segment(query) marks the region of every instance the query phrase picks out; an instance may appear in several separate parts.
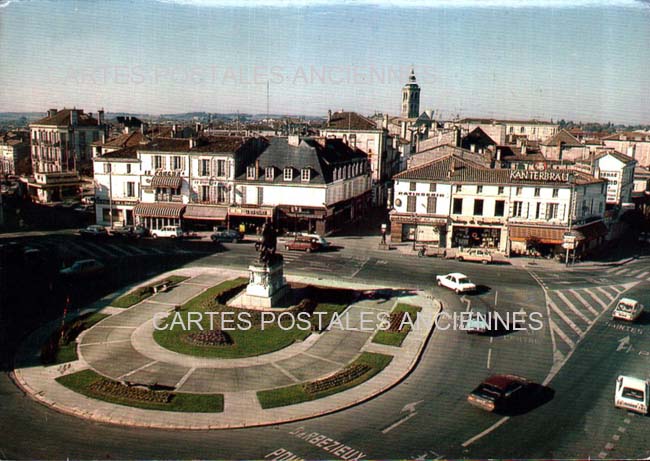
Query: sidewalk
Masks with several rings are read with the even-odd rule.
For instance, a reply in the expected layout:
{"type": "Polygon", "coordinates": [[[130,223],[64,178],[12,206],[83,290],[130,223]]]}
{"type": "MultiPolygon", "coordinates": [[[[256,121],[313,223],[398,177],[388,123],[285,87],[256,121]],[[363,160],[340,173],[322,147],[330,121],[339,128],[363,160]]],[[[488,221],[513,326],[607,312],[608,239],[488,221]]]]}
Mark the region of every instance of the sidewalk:
{"type": "Polygon", "coordinates": [[[222,280],[240,276],[242,272],[217,269],[194,268],[178,270],[164,275],[179,274],[191,276],[170,292],[157,294],[128,309],[108,308],[108,300],[96,307],[111,315],[78,337],[79,360],[65,364],[45,367],[40,365],[39,354],[40,346],[57,323],[42,328],[29,337],[19,350],[16,359],[15,377],[20,386],[34,398],[58,411],[102,422],[142,427],[189,429],[236,428],[276,424],[315,417],[359,404],[389,389],[406,377],[415,366],[433,330],[433,320],[442,305],[421,292],[402,292],[394,287],[373,287],[363,284],[342,284],[342,280],[317,280],[309,277],[289,278],[295,282],[366,290],[381,289],[395,290],[392,297],[362,300],[349,306],[345,311],[352,321],[347,329],[334,328],[321,334],[315,334],[282,350],[261,356],[239,359],[224,359],[187,356],[164,349],[151,338],[153,312],[170,312],[172,304],[181,303],[222,280]],[[224,411],[220,413],[187,413],[141,409],[108,403],[78,394],[54,381],[57,377],[89,368],[109,377],[144,382],[148,376],[160,384],[160,376],[169,377],[177,392],[220,393],[224,394],[224,411]],[[256,392],[308,381],[335,373],[365,351],[393,355],[391,363],[374,377],[348,390],[319,399],[288,406],[263,410],[258,402],[256,392]],[[373,334],[358,329],[362,312],[389,312],[398,301],[422,307],[419,317],[422,328],[412,329],[400,348],[371,343],[373,334]]]}

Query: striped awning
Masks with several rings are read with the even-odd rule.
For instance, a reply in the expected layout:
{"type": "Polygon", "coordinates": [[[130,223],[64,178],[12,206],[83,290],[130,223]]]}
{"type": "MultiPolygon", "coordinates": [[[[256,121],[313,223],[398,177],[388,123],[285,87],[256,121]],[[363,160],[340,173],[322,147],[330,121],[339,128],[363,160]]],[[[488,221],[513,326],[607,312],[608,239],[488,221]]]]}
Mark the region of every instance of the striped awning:
{"type": "Polygon", "coordinates": [[[585,226],[575,229],[575,233],[577,234],[579,240],[593,240],[607,235],[608,231],[607,227],[603,221],[597,221],[589,224],[585,226]]]}
{"type": "Polygon", "coordinates": [[[568,229],[565,227],[554,228],[548,227],[526,226],[509,226],[509,238],[513,241],[525,241],[529,238],[538,238],[542,244],[562,244],[564,234],[568,229]]]}
{"type": "Polygon", "coordinates": [[[175,218],[179,218],[185,208],[185,205],[181,203],[138,203],[133,210],[135,215],[146,217],[175,218]]]}
{"type": "Polygon", "coordinates": [[[228,208],[214,205],[187,205],[183,218],[188,219],[194,219],[217,220],[225,220],[227,215],[228,208]]]}
{"type": "Polygon", "coordinates": [[[182,179],[180,176],[173,176],[157,175],[152,177],[151,183],[151,187],[161,187],[166,188],[177,189],[181,187],[182,179]]]}

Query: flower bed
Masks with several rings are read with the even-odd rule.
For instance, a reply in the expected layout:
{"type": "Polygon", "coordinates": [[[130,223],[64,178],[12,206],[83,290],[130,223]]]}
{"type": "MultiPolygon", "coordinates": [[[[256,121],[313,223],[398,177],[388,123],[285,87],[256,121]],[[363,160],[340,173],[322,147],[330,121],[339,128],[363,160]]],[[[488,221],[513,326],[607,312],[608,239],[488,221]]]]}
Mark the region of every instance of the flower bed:
{"type": "Polygon", "coordinates": [[[80,333],[107,317],[109,315],[95,313],[86,314],[64,324],[53,332],[46,343],[42,346],[40,354],[41,362],[45,365],[51,365],[69,362],[77,359],[76,346],[76,339],[80,333]]]}
{"type": "Polygon", "coordinates": [[[189,278],[190,277],[185,276],[172,275],[162,280],[145,286],[140,287],[118,298],[111,303],[112,307],[125,308],[130,307],[141,302],[154,294],[154,287],[159,285],[166,284],[170,287],[176,285],[189,278]]]}
{"type": "Polygon", "coordinates": [[[166,391],[154,391],[143,387],[135,386],[130,386],[106,379],[101,379],[89,385],[89,389],[93,392],[122,399],[154,403],[166,404],[171,401],[173,394],[166,391]]]}
{"type": "Polygon", "coordinates": [[[370,365],[358,363],[347,367],[333,375],[320,380],[310,382],[303,385],[304,390],[309,393],[313,393],[322,392],[348,383],[358,378],[367,372],[371,370],[370,365]]]}
{"type": "Polygon", "coordinates": [[[421,307],[405,304],[398,304],[390,314],[389,320],[390,324],[387,330],[381,330],[376,332],[372,340],[375,343],[393,346],[400,347],[409,332],[411,328],[410,323],[415,323],[421,307]],[[405,317],[407,314],[410,321],[406,321],[405,317]]]}
{"type": "Polygon", "coordinates": [[[182,337],[182,340],[189,344],[203,346],[228,346],[233,344],[233,340],[227,332],[219,329],[212,330],[206,330],[187,334],[182,337]]]}

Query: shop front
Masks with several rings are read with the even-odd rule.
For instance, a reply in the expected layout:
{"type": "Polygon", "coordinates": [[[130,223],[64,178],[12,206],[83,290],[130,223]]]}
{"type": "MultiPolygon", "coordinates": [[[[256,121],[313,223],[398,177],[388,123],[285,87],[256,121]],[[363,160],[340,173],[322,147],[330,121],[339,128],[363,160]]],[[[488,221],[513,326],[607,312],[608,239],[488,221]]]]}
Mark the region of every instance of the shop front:
{"type": "Polygon", "coordinates": [[[140,203],[135,206],[133,210],[137,223],[151,230],[173,225],[177,226],[181,226],[181,217],[185,209],[185,205],[181,203],[170,203],[166,202],[162,203],[140,203]]]}
{"type": "Polygon", "coordinates": [[[184,224],[187,230],[211,230],[216,226],[220,226],[225,225],[228,213],[228,206],[208,205],[188,204],[183,215],[184,224]]]}
{"type": "Polygon", "coordinates": [[[276,207],[229,207],[226,223],[227,227],[240,230],[242,232],[250,234],[255,234],[259,233],[266,222],[272,221],[276,221],[276,207]]]}
{"type": "Polygon", "coordinates": [[[502,244],[502,237],[501,235],[504,227],[475,225],[460,225],[454,224],[452,234],[452,247],[473,248],[471,247],[491,249],[499,251],[503,251],[502,244]]]}
{"type": "Polygon", "coordinates": [[[278,207],[277,217],[278,215],[278,227],[281,232],[308,232],[323,235],[329,232],[327,209],[322,207],[286,206],[282,205],[278,207]]]}
{"type": "Polygon", "coordinates": [[[551,256],[564,253],[562,246],[564,235],[569,229],[565,226],[560,227],[538,226],[518,226],[510,225],[509,229],[510,249],[511,253],[524,255],[528,254],[532,251],[543,256],[551,256]]]}
{"type": "Polygon", "coordinates": [[[410,214],[400,214],[394,213],[390,215],[391,227],[391,240],[394,242],[417,242],[442,248],[446,247],[447,227],[447,219],[438,217],[417,216],[410,214]]]}
{"type": "Polygon", "coordinates": [[[110,201],[104,198],[98,198],[95,203],[96,215],[98,224],[109,225],[115,225],[119,223],[123,225],[135,225],[133,208],[134,210],[135,201],[121,200],[114,200],[110,201]]]}

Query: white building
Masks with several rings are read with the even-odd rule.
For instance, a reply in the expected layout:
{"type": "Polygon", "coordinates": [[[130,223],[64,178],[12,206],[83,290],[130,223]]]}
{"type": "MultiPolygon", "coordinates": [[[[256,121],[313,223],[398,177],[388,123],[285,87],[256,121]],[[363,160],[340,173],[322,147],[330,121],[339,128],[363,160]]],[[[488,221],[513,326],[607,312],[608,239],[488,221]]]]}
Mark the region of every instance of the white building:
{"type": "Polygon", "coordinates": [[[30,145],[20,135],[12,133],[7,133],[0,136],[0,175],[26,175],[31,171],[30,162],[30,145]]]}
{"type": "Polygon", "coordinates": [[[562,242],[564,233],[570,230],[577,232],[583,248],[587,249],[601,242],[607,231],[602,221],[605,205],[605,181],[579,172],[492,169],[453,154],[412,168],[395,176],[395,196],[394,209],[391,213],[391,238],[395,241],[425,242],[445,248],[480,246],[507,253],[525,251],[528,243],[536,239],[547,251],[557,251],[562,242]]]}
{"type": "Polygon", "coordinates": [[[137,153],[137,147],[133,146],[110,152],[94,158],[95,210],[97,224],[108,226],[123,225],[131,225],[135,224],[133,209],[141,199],[141,163],[137,153]]]}
{"type": "Polygon", "coordinates": [[[617,133],[602,139],[604,145],[617,151],[623,153],[636,160],[640,166],[646,167],[650,167],[650,132],[645,132],[640,131],[636,132],[625,132],[617,133]]]}
{"type": "Polygon", "coordinates": [[[497,145],[504,145],[508,143],[514,143],[516,137],[525,137],[531,141],[541,141],[551,137],[557,133],[559,129],[559,125],[550,121],[536,120],[506,120],[473,118],[467,118],[456,121],[450,122],[445,127],[459,126],[466,133],[472,132],[475,128],[479,127],[491,138],[495,141],[497,145]]]}
{"type": "Polygon", "coordinates": [[[622,206],[631,204],[631,199],[634,186],[634,171],[637,164],[636,160],[628,156],[615,151],[607,151],[596,154],[594,158],[595,176],[602,178],[607,179],[607,204],[622,206]]]}

